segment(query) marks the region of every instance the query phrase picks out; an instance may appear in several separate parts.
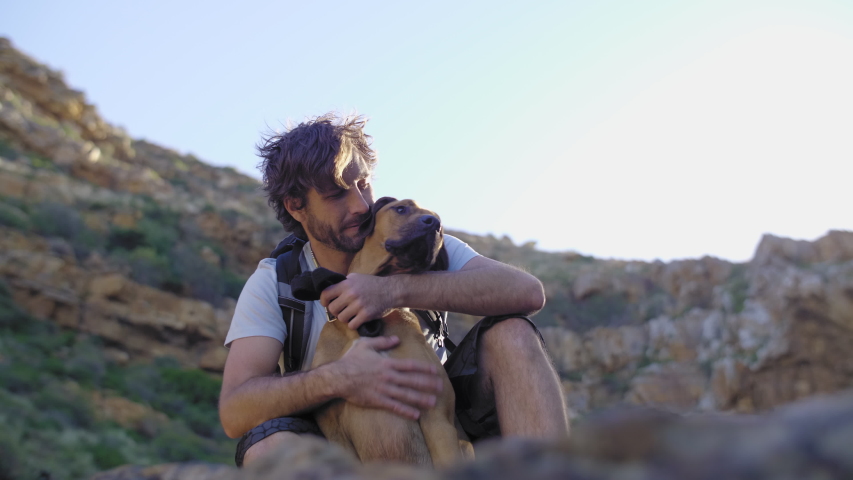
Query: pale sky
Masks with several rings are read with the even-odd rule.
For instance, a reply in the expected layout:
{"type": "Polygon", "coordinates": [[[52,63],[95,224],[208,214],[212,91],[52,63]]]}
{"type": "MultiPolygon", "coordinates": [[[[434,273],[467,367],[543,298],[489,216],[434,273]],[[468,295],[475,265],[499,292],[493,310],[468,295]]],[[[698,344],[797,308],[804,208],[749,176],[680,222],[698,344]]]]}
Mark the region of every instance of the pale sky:
{"type": "Polygon", "coordinates": [[[534,239],[542,250],[574,250],[598,257],[646,260],[714,256],[737,261],[748,260],[763,233],[814,240],[830,229],[853,230],[853,193],[853,1],[690,1],[432,2],[165,2],[60,2],[0,0],[0,35],[9,36],[17,48],[64,72],[71,85],[84,91],[106,119],[139,137],[257,177],[254,147],[262,132],[332,110],[364,113],[380,159],[375,182],[376,194],[414,199],[439,213],[446,227],[481,234],[509,235],[517,244],[534,239]]]}

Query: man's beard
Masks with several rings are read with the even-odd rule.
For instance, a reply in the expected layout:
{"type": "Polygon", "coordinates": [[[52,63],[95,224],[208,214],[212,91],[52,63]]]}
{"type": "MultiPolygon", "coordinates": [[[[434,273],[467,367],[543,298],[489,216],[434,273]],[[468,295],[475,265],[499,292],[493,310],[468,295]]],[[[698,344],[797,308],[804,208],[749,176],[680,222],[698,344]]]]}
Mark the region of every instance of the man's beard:
{"type": "Polygon", "coordinates": [[[366,236],[359,230],[355,237],[350,237],[343,235],[341,231],[337,231],[329,224],[321,221],[309,212],[306,223],[303,227],[313,236],[315,240],[334,250],[346,253],[356,253],[362,249],[366,236]]]}

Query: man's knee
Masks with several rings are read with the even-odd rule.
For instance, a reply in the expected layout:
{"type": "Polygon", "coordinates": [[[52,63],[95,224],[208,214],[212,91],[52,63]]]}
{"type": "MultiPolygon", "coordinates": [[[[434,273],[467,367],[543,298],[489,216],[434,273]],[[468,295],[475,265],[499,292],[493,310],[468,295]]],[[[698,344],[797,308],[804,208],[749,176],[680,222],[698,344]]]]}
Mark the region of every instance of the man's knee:
{"type": "Polygon", "coordinates": [[[523,318],[510,318],[494,325],[482,334],[481,347],[488,353],[496,353],[502,356],[510,355],[520,359],[530,355],[541,355],[544,351],[539,334],[530,322],[523,318]]]}
{"type": "Polygon", "coordinates": [[[246,452],[243,459],[243,465],[247,465],[256,460],[277,449],[284,444],[299,441],[300,435],[293,432],[281,431],[272,434],[264,438],[251,446],[246,452]]]}

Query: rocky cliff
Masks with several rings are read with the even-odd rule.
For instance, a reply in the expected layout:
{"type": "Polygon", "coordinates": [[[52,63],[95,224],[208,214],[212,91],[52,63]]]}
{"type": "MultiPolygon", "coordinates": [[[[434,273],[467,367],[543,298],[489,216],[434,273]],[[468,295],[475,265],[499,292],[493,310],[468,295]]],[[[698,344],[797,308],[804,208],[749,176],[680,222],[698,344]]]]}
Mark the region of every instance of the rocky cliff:
{"type": "MultiPolygon", "coordinates": [[[[231,169],[212,167],[195,158],[132,138],[103,119],[82,93],[67,86],[60,74],[16,50],[7,39],[0,39],[0,278],[7,284],[16,303],[32,315],[66,329],[98,338],[110,362],[123,365],[170,356],[184,366],[220,373],[227,352],[221,347],[242,283],[284,234],[258,189],[258,182],[231,169]]],[[[544,281],[548,304],[536,318],[561,377],[572,414],[577,420],[603,408],[626,403],[663,408],[671,412],[760,412],[813,394],[835,392],[853,385],[853,232],[834,231],[811,243],[765,235],[750,263],[736,264],[709,257],[668,263],[602,260],[573,253],[547,253],[503,239],[453,232],[484,255],[526,269],[544,281]]],[[[474,319],[455,314],[451,334],[459,339],[474,319]]]]}

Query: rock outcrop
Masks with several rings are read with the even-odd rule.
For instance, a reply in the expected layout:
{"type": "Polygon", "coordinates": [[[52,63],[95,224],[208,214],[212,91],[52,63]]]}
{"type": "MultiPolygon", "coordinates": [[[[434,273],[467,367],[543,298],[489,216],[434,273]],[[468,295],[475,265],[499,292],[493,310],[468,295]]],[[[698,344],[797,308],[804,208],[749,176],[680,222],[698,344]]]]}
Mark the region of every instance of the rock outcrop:
{"type": "Polygon", "coordinates": [[[227,302],[225,308],[215,308],[207,302],[182,297],[133,282],[121,273],[90,258],[81,263],[68,250],[67,245],[0,227],[0,275],[9,283],[16,303],[38,317],[51,319],[62,326],[97,335],[124,354],[135,358],[174,357],[186,365],[221,371],[226,353],[222,344],[233,314],[234,300],[227,302]]]}
{"type": "MultiPolygon", "coordinates": [[[[834,231],[814,242],[797,241],[765,235],[753,261],[745,265],[735,265],[713,259],[641,266],[649,293],[628,300],[614,265],[605,265],[577,276],[573,293],[586,292],[585,300],[598,295],[624,296],[627,304],[643,303],[651,295],[659,295],[665,300],[662,312],[650,319],[630,325],[596,327],[582,333],[555,326],[542,329],[556,366],[563,374],[567,396],[576,414],[620,402],[666,407],[678,412],[707,411],[759,412],[809,395],[836,391],[853,385],[852,354],[853,342],[853,232],[834,231]],[[598,278],[595,293],[589,293],[590,277],[598,278]]],[[[636,263],[623,263],[625,277],[637,270],[636,263]]]]}
{"type": "Polygon", "coordinates": [[[634,480],[757,479],[845,479],[853,476],[853,391],[834,396],[815,398],[762,415],[731,415],[707,414],[685,417],[663,411],[643,408],[627,408],[605,411],[582,422],[569,440],[553,442],[511,439],[478,446],[477,457],[474,461],[437,471],[387,464],[361,464],[342,450],[321,440],[310,438],[294,442],[243,470],[219,465],[196,464],[171,464],[152,467],[124,467],[96,475],[92,480],[149,480],[181,478],[189,480],[336,479],[412,479],[449,480],[478,478],[501,479],[541,479],[568,478],[582,480],[629,479],[634,480]]]}

